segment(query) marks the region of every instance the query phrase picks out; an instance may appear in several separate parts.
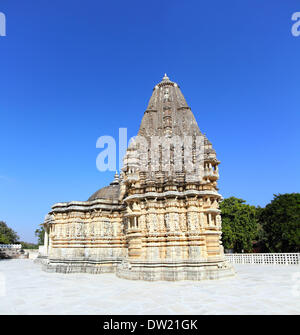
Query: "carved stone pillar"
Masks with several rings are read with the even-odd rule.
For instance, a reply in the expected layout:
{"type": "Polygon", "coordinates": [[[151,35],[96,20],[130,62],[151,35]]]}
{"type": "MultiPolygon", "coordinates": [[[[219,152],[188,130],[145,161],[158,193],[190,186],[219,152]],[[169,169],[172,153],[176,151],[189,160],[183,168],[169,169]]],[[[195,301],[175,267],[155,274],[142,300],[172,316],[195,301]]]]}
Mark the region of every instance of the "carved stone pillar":
{"type": "Polygon", "coordinates": [[[45,230],[44,237],[44,244],[45,254],[48,255],[49,238],[49,235],[46,227],[43,229],[45,230]]]}
{"type": "Polygon", "coordinates": [[[131,258],[137,258],[141,256],[142,254],[142,237],[141,230],[139,227],[138,221],[138,217],[136,216],[132,216],[127,219],[129,219],[131,223],[128,227],[126,237],[128,245],[128,256],[131,258]]]}
{"type": "Polygon", "coordinates": [[[200,229],[204,227],[204,214],[202,211],[200,214],[200,229]]]}
{"type": "Polygon", "coordinates": [[[208,218],[208,226],[211,226],[211,214],[209,213],[207,214],[208,218]]]}

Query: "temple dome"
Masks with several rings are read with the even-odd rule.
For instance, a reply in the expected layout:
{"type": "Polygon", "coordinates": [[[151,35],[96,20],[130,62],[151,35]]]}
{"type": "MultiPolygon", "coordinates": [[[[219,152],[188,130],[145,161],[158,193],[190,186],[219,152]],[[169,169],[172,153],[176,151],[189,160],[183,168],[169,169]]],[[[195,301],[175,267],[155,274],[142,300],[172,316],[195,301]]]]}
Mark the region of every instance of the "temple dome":
{"type": "Polygon", "coordinates": [[[91,196],[88,200],[88,201],[92,201],[98,199],[102,199],[116,201],[118,200],[120,191],[119,176],[117,172],[116,171],[113,182],[111,182],[109,186],[104,187],[100,189],[91,196]]]}

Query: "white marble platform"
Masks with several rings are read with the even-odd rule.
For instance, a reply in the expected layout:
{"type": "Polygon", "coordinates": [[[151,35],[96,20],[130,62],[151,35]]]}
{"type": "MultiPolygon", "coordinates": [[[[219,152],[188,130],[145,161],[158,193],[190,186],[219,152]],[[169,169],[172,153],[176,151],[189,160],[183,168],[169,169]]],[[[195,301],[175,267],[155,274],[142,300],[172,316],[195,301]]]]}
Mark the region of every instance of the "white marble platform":
{"type": "Polygon", "coordinates": [[[189,281],[175,282],[154,282],[132,281],[121,279],[112,274],[93,275],[87,274],[64,274],[42,272],[41,266],[29,260],[0,260],[0,314],[300,314],[300,265],[234,265],[237,272],[237,277],[214,281],[193,282],[189,281]]]}

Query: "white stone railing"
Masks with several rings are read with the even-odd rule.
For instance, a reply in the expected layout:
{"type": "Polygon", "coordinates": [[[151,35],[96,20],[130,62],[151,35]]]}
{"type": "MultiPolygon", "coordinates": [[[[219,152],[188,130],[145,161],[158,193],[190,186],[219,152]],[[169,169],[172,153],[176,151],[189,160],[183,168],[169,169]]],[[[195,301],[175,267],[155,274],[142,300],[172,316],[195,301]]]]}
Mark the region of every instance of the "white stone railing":
{"type": "Polygon", "coordinates": [[[246,254],[243,253],[239,254],[225,254],[226,259],[231,263],[234,264],[296,264],[300,265],[300,253],[260,253],[246,254]]]}
{"type": "Polygon", "coordinates": [[[21,249],[22,247],[22,245],[20,244],[0,244],[0,249],[21,249]]]}

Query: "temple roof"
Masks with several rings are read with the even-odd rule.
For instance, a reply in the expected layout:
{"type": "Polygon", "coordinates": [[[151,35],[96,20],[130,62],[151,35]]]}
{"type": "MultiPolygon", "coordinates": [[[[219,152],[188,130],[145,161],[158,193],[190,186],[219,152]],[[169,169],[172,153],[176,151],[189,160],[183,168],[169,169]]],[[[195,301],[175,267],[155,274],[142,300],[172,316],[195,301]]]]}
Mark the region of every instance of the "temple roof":
{"type": "Polygon", "coordinates": [[[162,79],[154,88],[146,110],[142,119],[137,138],[138,139],[130,144],[125,155],[122,171],[128,175],[126,178],[131,181],[139,179],[137,172],[143,172],[143,178],[147,184],[155,182],[162,183],[166,182],[171,183],[180,181],[201,181],[204,164],[204,159],[216,160],[215,152],[205,134],[201,133],[195,118],[180,89],[178,84],[174,82],[165,74],[162,79]]]}
{"type": "Polygon", "coordinates": [[[141,123],[138,135],[148,137],[156,135],[159,136],[163,136],[166,134],[166,130],[173,135],[183,136],[186,135],[200,135],[201,133],[194,116],[183,95],[177,83],[171,81],[167,75],[165,74],[161,82],[160,82],[154,87],[153,92],[141,123]]]}
{"type": "Polygon", "coordinates": [[[95,200],[97,199],[101,199],[118,200],[120,191],[119,178],[119,176],[117,172],[116,171],[113,182],[111,182],[109,186],[104,187],[100,189],[91,196],[88,200],[89,201],[95,200]]]}
{"type": "MultiPolygon", "coordinates": [[[[182,93],[178,84],[170,80],[166,73],[162,79],[154,88],[146,110],[142,119],[138,134],[138,138],[146,139],[148,146],[142,146],[142,142],[132,142],[127,149],[122,170],[122,185],[136,181],[140,178],[139,172],[143,167],[143,180],[150,183],[157,181],[160,183],[165,182],[171,183],[180,181],[202,181],[201,167],[204,166],[204,159],[216,160],[216,156],[211,144],[207,139],[205,135],[201,133],[195,118],[182,93]],[[179,136],[182,141],[188,138],[192,139],[190,150],[188,146],[180,145],[179,149],[173,145],[169,154],[164,146],[159,145],[155,149],[151,145],[152,139],[159,138],[163,139],[172,138],[177,139],[179,136]],[[204,155],[200,155],[200,149],[196,152],[196,140],[200,137],[204,142],[198,142],[202,147],[204,155]],[[194,163],[191,169],[188,160],[182,159],[187,153],[191,163],[192,159],[194,163]],[[176,163],[183,161],[178,168],[176,163]],[[150,147],[152,151],[150,155],[150,147]]],[[[103,199],[119,200],[123,198],[125,190],[120,191],[120,183],[118,174],[116,174],[113,182],[108,186],[102,188],[92,195],[88,200],[103,199]]]]}

